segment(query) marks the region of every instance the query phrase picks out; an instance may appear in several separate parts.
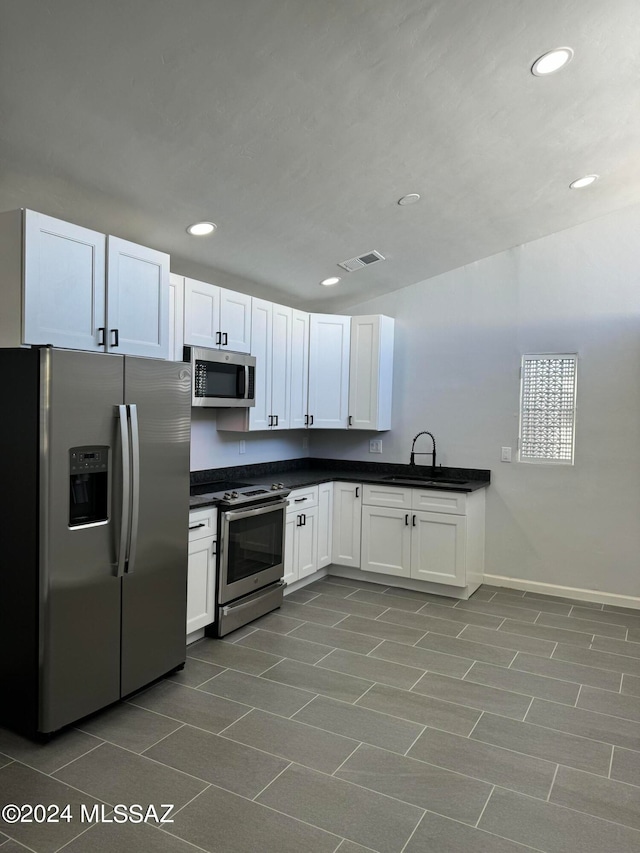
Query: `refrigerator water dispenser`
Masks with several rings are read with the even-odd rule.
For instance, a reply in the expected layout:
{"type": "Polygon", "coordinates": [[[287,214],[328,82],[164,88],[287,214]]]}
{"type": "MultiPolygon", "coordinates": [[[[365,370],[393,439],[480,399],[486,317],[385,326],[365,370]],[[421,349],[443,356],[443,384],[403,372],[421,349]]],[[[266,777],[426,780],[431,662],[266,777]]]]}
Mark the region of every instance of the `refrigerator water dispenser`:
{"type": "Polygon", "coordinates": [[[83,446],[71,448],[69,452],[69,527],[78,527],[108,521],[108,446],[83,446]]]}

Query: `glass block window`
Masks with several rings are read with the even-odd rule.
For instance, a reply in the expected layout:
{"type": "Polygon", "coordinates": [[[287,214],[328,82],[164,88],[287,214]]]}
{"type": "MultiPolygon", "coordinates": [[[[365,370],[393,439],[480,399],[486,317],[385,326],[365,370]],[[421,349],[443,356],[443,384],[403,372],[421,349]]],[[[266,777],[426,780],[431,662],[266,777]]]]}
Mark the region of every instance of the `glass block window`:
{"type": "Polygon", "coordinates": [[[574,442],[577,368],[577,354],[537,354],[522,356],[519,442],[520,461],[570,464],[574,463],[574,442]]]}

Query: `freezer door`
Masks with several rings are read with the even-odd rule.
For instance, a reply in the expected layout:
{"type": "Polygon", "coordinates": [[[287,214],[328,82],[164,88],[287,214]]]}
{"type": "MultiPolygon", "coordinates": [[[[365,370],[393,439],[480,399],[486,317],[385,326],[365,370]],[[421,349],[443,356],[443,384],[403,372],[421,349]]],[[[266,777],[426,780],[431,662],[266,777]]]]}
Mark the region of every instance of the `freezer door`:
{"type": "Polygon", "coordinates": [[[120,698],[120,628],[121,582],[116,576],[119,517],[121,454],[115,414],[123,396],[123,357],[64,350],[44,349],[40,350],[40,555],[40,646],[39,650],[40,684],[39,731],[52,732],[120,698]],[[78,473],[80,464],[97,475],[107,492],[91,499],[91,477],[78,473]],[[99,453],[100,470],[91,467],[99,460],[89,454],[99,453]],[[85,448],[87,457],[80,459],[78,448],[85,448]]]}
{"type": "Polygon", "coordinates": [[[186,584],[187,580],[191,390],[190,365],[181,362],[125,357],[125,403],[129,407],[131,430],[131,529],[128,558],[123,579],[122,618],[122,658],[121,689],[123,697],[180,665],[185,660],[186,622],[186,584]]]}

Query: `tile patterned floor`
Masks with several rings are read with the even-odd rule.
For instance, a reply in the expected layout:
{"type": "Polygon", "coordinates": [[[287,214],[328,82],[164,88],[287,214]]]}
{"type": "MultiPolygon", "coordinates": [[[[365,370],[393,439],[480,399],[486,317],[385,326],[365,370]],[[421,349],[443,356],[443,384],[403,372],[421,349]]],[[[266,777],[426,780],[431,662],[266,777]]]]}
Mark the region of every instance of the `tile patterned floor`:
{"type": "Polygon", "coordinates": [[[72,822],[17,824],[0,823],[0,852],[120,853],[126,849],[152,853],[335,853],[526,853],[637,853],[640,849],[640,611],[483,586],[468,603],[329,576],[289,596],[281,609],[219,641],[205,639],[189,647],[186,669],[84,722],[43,748],[0,729],[0,803],[71,803],[72,822]],[[81,808],[104,807],[105,817],[114,804],[175,804],[174,824],[81,823],[81,808]]]}

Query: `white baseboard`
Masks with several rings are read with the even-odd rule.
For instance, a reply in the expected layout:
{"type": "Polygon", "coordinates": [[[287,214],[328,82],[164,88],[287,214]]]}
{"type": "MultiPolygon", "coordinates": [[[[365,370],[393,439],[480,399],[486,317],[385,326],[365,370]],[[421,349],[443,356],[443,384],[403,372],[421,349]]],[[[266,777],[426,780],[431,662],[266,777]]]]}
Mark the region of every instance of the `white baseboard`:
{"type": "Polygon", "coordinates": [[[526,580],[497,575],[485,574],[483,579],[484,583],[495,586],[527,591],[567,598],[610,605],[621,606],[640,610],[640,597],[610,593],[598,590],[584,589],[526,580]]]}
{"type": "Polygon", "coordinates": [[[309,584],[326,577],[328,573],[326,567],[317,571],[311,575],[309,575],[302,579],[287,585],[284,591],[285,598],[289,594],[303,588],[309,584]]]}

